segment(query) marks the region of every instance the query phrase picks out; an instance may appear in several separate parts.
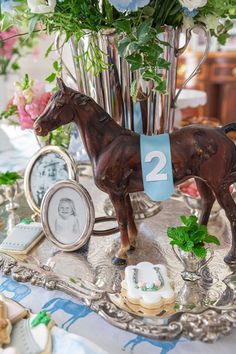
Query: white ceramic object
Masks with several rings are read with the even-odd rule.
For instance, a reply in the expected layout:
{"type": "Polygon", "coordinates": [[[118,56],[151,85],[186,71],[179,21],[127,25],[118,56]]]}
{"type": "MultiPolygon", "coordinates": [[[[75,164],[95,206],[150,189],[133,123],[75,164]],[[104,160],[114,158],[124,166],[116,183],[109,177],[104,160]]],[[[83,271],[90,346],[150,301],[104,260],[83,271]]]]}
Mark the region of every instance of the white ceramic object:
{"type": "Polygon", "coordinates": [[[204,91],[197,90],[191,89],[184,89],[180,94],[178,99],[177,102],[177,108],[180,109],[184,109],[189,107],[196,108],[196,107],[205,105],[207,102],[207,93],[204,91]]]}

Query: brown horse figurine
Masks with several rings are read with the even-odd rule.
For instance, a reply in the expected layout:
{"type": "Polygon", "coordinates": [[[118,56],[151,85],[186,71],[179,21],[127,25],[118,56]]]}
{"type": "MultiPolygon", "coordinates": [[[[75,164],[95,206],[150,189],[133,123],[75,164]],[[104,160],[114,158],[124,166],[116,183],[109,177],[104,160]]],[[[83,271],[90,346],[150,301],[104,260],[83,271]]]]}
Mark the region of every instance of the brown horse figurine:
{"type": "MultiPolygon", "coordinates": [[[[95,182],[98,188],[109,194],[111,200],[114,206],[120,230],[121,244],[113,263],[118,265],[126,263],[127,251],[134,248],[137,234],[137,229],[134,221],[133,214],[129,193],[143,191],[143,185],[140,154],[140,135],[121,127],[91,98],[65,86],[62,80],[58,80],[60,90],[54,94],[44,112],[36,121],[34,125],[35,130],[38,135],[45,135],[49,132],[63,125],[73,122],[77,124],[92,165],[95,182]]],[[[213,204],[216,198],[230,221],[232,233],[232,246],[224,261],[228,263],[236,263],[236,206],[229,190],[229,186],[236,181],[236,148],[233,142],[225,134],[230,131],[236,130],[236,123],[232,123],[220,128],[214,128],[195,125],[183,128],[170,135],[173,175],[175,184],[179,184],[187,179],[195,177],[201,198],[202,208],[200,223],[207,224],[213,204]]]]}

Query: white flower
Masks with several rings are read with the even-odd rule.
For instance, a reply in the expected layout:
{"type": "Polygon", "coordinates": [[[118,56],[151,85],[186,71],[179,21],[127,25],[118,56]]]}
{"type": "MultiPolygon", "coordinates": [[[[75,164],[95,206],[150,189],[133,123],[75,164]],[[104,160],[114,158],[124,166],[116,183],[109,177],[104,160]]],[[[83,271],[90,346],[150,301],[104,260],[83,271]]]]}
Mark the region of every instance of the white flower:
{"type": "Polygon", "coordinates": [[[56,4],[56,0],[27,0],[28,6],[31,12],[35,14],[41,14],[54,12],[56,4]]]}
{"type": "Polygon", "coordinates": [[[215,16],[211,14],[209,14],[204,17],[200,17],[199,20],[201,22],[205,23],[207,29],[209,29],[216,30],[219,24],[219,19],[215,16]]]}
{"type": "Polygon", "coordinates": [[[193,10],[198,8],[201,7],[205,6],[207,4],[207,0],[179,0],[180,4],[185,8],[186,8],[190,11],[194,11],[193,10]]]}

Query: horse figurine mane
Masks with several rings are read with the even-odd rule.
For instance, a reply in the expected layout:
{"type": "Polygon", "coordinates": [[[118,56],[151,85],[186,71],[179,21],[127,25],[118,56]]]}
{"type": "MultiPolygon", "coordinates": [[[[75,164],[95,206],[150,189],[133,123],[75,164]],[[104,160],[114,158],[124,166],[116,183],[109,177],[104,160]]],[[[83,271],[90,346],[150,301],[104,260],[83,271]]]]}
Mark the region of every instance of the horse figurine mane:
{"type": "MultiPolygon", "coordinates": [[[[129,193],[143,191],[140,151],[140,135],[136,133],[121,127],[91,98],[72,89],[67,87],[62,80],[58,80],[60,90],[52,97],[43,113],[36,121],[34,125],[35,130],[38,135],[44,135],[60,126],[73,122],[78,126],[84,145],[92,164],[96,186],[108,194],[114,206],[120,231],[120,247],[113,260],[114,264],[126,264],[127,251],[135,248],[137,233],[137,229],[134,221],[133,214],[129,193]]],[[[229,186],[236,181],[236,148],[233,142],[226,136],[227,132],[236,130],[236,122],[220,128],[213,128],[196,125],[188,126],[170,134],[170,140],[174,183],[178,184],[190,178],[195,178],[201,198],[202,211],[199,222],[206,225],[208,221],[213,204],[216,198],[225,211],[231,225],[232,235],[232,244],[229,252],[225,259],[227,263],[236,263],[236,206],[229,190],[229,186]]]]}

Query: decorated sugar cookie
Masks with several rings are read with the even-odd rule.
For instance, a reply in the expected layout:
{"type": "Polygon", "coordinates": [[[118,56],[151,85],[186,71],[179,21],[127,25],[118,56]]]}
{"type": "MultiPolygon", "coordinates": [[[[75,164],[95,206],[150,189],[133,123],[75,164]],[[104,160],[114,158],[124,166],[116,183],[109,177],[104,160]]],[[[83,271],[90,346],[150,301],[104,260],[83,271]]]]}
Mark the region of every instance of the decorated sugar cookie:
{"type": "Polygon", "coordinates": [[[18,321],[14,326],[12,330],[11,337],[11,346],[16,347],[20,354],[51,354],[51,335],[50,331],[54,323],[52,319],[47,315],[46,311],[40,311],[40,314],[31,314],[29,318],[18,321]]]}
{"type": "Polygon", "coordinates": [[[11,322],[13,324],[19,320],[26,317],[28,314],[28,310],[18,303],[6,297],[1,293],[0,294],[0,301],[1,301],[6,305],[7,311],[7,317],[11,322]]]}
{"type": "Polygon", "coordinates": [[[27,220],[29,219],[24,219],[24,220],[13,228],[13,229],[0,245],[0,250],[3,252],[17,254],[27,254],[44,236],[44,235],[41,223],[36,222],[32,222],[28,223],[27,220]]]}
{"type": "MultiPolygon", "coordinates": [[[[145,309],[150,310],[158,310],[164,305],[172,304],[174,302],[175,298],[174,292],[171,286],[170,278],[168,278],[166,266],[159,264],[154,265],[148,262],[142,262],[135,266],[130,266],[126,267],[125,272],[125,278],[122,284],[122,295],[127,299],[130,304],[139,306],[145,309]]],[[[136,307],[132,307],[133,310],[136,307]]]]}
{"type": "Polygon", "coordinates": [[[6,344],[10,343],[10,338],[11,330],[12,328],[11,323],[7,316],[7,308],[3,301],[0,301],[0,344],[6,344]]]}

